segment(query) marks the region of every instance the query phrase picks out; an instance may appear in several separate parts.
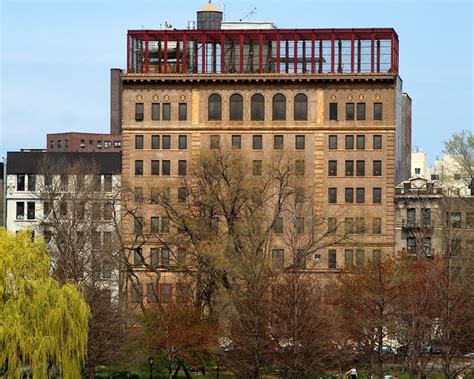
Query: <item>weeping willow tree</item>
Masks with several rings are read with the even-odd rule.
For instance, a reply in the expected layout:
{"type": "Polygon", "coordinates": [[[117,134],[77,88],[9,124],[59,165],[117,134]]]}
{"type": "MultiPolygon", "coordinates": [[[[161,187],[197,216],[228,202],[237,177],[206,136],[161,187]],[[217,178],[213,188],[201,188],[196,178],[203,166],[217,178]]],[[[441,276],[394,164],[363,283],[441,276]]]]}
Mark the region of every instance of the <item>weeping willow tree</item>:
{"type": "Polygon", "coordinates": [[[45,248],[44,242],[39,239],[32,241],[30,233],[22,232],[15,235],[0,229],[0,376],[10,378],[21,377],[26,371],[32,378],[47,378],[56,375],[69,378],[79,378],[86,351],[88,327],[89,310],[82,294],[73,284],[66,284],[62,286],[50,276],[51,262],[45,248]]]}

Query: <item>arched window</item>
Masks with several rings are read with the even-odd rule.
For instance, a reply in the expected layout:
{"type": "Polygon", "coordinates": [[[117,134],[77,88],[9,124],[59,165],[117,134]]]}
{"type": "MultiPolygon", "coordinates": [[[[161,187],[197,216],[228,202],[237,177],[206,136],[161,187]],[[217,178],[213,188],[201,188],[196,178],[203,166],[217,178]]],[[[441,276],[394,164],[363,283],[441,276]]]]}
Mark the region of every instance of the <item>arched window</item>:
{"type": "Polygon", "coordinates": [[[265,117],[265,110],[264,97],[262,94],[256,93],[258,94],[254,94],[251,98],[251,121],[264,121],[265,117]]]}
{"type": "Polygon", "coordinates": [[[286,120],[286,97],[282,94],[275,94],[273,98],[273,120],[276,121],[286,120]]]}
{"type": "Polygon", "coordinates": [[[294,120],[300,121],[309,119],[308,118],[308,100],[306,95],[301,93],[295,96],[294,101],[294,120]]]}
{"type": "Polygon", "coordinates": [[[239,94],[233,94],[230,98],[230,108],[229,119],[232,121],[242,121],[243,119],[243,99],[241,95],[239,94]]]}
{"type": "Polygon", "coordinates": [[[208,103],[208,120],[211,121],[220,121],[222,118],[222,100],[220,95],[216,94],[213,94],[209,96],[208,103]]]}

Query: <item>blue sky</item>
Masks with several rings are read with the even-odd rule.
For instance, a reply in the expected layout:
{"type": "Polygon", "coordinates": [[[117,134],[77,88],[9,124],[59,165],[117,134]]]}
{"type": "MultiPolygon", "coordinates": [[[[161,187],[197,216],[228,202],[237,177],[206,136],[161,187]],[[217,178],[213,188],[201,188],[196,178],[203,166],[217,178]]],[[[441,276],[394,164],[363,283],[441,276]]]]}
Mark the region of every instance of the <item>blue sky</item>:
{"type": "MultiPolygon", "coordinates": [[[[16,1],[0,0],[1,23],[0,128],[0,154],[22,148],[45,147],[47,132],[80,131],[107,132],[109,128],[109,70],[113,67],[125,68],[126,55],[126,33],[128,29],[156,29],[167,20],[176,28],[185,28],[187,20],[195,20],[195,11],[208,1],[132,1],[103,0],[99,1],[16,1]]],[[[404,89],[413,98],[413,144],[427,152],[431,161],[442,152],[443,142],[455,131],[462,129],[473,129],[473,1],[400,1],[396,2],[376,1],[367,2],[351,1],[259,1],[213,0],[217,4],[225,3],[226,20],[239,20],[256,6],[258,12],[250,20],[271,21],[284,28],[395,27],[400,39],[400,72],[404,82],[404,89]]]]}

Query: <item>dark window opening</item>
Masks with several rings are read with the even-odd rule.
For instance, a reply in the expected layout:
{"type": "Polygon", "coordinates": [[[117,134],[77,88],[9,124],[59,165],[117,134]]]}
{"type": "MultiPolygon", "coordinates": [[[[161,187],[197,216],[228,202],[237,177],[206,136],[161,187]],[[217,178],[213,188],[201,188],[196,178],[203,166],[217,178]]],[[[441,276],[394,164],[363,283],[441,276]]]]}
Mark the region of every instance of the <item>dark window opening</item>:
{"type": "Polygon", "coordinates": [[[308,118],[308,99],[306,95],[304,94],[297,94],[294,99],[294,120],[297,121],[306,121],[308,118]]]}
{"type": "Polygon", "coordinates": [[[383,116],[383,112],[382,103],[374,103],[374,116],[373,116],[376,121],[382,120],[383,116]]]}
{"type": "Polygon", "coordinates": [[[232,149],[241,149],[241,136],[239,135],[232,135],[231,140],[231,145],[232,149]]]}
{"type": "Polygon", "coordinates": [[[144,117],[144,104],[142,103],[136,103],[135,106],[135,121],[143,121],[144,117]]]}
{"type": "Polygon", "coordinates": [[[364,103],[357,103],[357,120],[365,120],[366,118],[366,104],[364,103]]]}
{"type": "Polygon", "coordinates": [[[330,160],[328,163],[328,176],[337,176],[337,161],[335,160],[330,160]]]}
{"type": "Polygon", "coordinates": [[[136,135],[135,138],[135,149],[143,149],[144,145],[144,139],[143,135],[136,135]]]}
{"type": "Polygon", "coordinates": [[[163,109],[162,120],[165,121],[170,121],[171,119],[171,104],[169,103],[163,103],[163,109]]]}
{"type": "Polygon", "coordinates": [[[350,121],[353,120],[354,120],[354,103],[346,103],[346,120],[350,121]]]}
{"type": "Polygon", "coordinates": [[[158,103],[152,103],[152,113],[151,117],[153,121],[161,120],[160,119],[160,104],[158,103]]]}
{"type": "Polygon", "coordinates": [[[337,149],[337,135],[330,135],[329,138],[329,149],[337,149]]]}
{"type": "Polygon", "coordinates": [[[282,121],[286,120],[286,97],[282,94],[277,94],[273,96],[272,112],[273,110],[272,115],[273,121],[282,121]]]}
{"type": "Polygon", "coordinates": [[[345,188],[345,203],[353,203],[354,199],[353,188],[345,188]]]}
{"type": "Polygon", "coordinates": [[[230,121],[242,121],[243,119],[243,97],[239,94],[233,94],[230,98],[230,102],[229,117],[230,121]]]}
{"type": "Polygon", "coordinates": [[[187,103],[179,103],[179,109],[178,120],[181,121],[186,121],[187,119],[187,103]]]}
{"type": "Polygon", "coordinates": [[[259,94],[256,94],[252,96],[251,101],[251,121],[264,121],[265,115],[265,108],[264,99],[263,95],[259,94]]]}
{"type": "Polygon", "coordinates": [[[278,150],[282,150],[284,145],[284,136],[282,135],[275,135],[274,138],[274,149],[278,150]]]}
{"type": "Polygon", "coordinates": [[[337,121],[338,117],[338,104],[336,103],[330,103],[329,106],[329,120],[336,121],[337,121]]]}
{"type": "Polygon", "coordinates": [[[211,121],[220,121],[222,118],[222,99],[220,95],[216,94],[213,94],[209,96],[208,103],[208,120],[211,121]]]}
{"type": "Polygon", "coordinates": [[[185,135],[179,135],[178,140],[178,148],[182,150],[188,149],[187,148],[187,136],[185,135]]]}
{"type": "Polygon", "coordinates": [[[262,149],[262,135],[254,135],[253,138],[253,149],[259,150],[262,149]]]}

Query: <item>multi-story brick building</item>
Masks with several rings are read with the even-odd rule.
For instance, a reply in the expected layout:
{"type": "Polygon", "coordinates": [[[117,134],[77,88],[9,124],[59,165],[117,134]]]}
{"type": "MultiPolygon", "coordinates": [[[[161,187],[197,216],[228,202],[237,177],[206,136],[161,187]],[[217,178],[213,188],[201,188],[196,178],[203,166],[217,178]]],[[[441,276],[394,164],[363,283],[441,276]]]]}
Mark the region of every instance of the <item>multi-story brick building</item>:
{"type": "Polygon", "coordinates": [[[464,252],[471,255],[474,251],[474,197],[452,195],[444,185],[438,181],[431,181],[422,177],[414,177],[397,185],[395,198],[396,206],[396,246],[398,252],[404,251],[410,254],[431,257],[435,255],[459,255],[464,252]]]}
{"type": "Polygon", "coordinates": [[[121,152],[121,142],[122,138],[121,134],[86,133],[82,132],[66,132],[62,133],[57,133],[47,134],[47,151],[52,152],[121,152]]]}
{"type": "MultiPolygon", "coordinates": [[[[398,63],[398,36],[394,29],[276,29],[265,24],[263,29],[249,29],[245,23],[238,29],[234,23],[224,23],[220,12],[210,4],[198,14],[198,30],[129,30],[127,38],[127,71],[121,74],[123,153],[123,180],[142,190],[152,180],[158,187],[171,187],[171,197],[176,199],[180,169],[203,151],[218,146],[232,146],[245,152],[245,156],[252,160],[269,160],[273,150],[282,148],[297,160],[303,161],[307,181],[316,188],[315,201],[328,221],[344,222],[346,232],[351,235],[350,241],[326,248],[310,268],[317,272],[331,272],[347,265],[392,252],[395,246],[395,218],[394,195],[395,185],[409,176],[409,164],[411,124],[409,97],[403,95],[398,63]]],[[[143,215],[146,219],[157,216],[158,208],[152,204],[144,204],[143,215]]],[[[143,247],[144,258],[152,260],[152,245],[143,247]]],[[[166,284],[168,279],[165,274],[160,281],[166,284]]]]}

